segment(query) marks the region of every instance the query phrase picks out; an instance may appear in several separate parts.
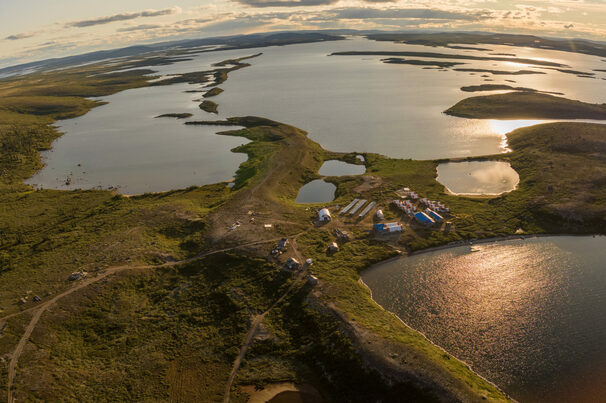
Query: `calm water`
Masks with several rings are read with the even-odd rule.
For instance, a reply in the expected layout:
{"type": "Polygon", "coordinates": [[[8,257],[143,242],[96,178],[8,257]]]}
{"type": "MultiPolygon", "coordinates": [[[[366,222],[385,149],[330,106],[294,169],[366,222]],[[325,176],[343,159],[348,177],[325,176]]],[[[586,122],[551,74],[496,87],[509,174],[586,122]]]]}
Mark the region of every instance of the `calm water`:
{"type": "Polygon", "coordinates": [[[318,179],[310,182],[301,187],[298,193],[296,200],[299,203],[320,203],[333,201],[335,196],[336,186],[333,184],[320,179],[318,179]]]}
{"type": "MultiPolygon", "coordinates": [[[[362,38],[354,38],[349,40],[253,49],[219,51],[187,56],[194,59],[165,66],[151,66],[160,76],[210,69],[212,64],[227,59],[263,52],[262,56],[249,60],[253,66],[230,73],[229,80],[220,86],[226,91],[213,99],[219,103],[219,117],[258,115],[295,125],[309,132],[309,136],[328,150],[370,152],[401,158],[430,159],[495,154],[506,150],[505,132],[542,121],[509,121],[461,119],[443,115],[443,111],[470,94],[459,91],[460,86],[484,83],[485,78],[472,73],[423,69],[417,66],[383,64],[380,56],[328,56],[331,52],[354,50],[401,50],[485,55],[490,52],[467,51],[370,41],[362,38]]],[[[191,112],[195,115],[192,119],[216,119],[217,115],[208,115],[198,109],[197,95],[182,92],[198,86],[175,85],[173,86],[130,90],[103,99],[110,104],[95,109],[80,118],[60,122],[60,129],[66,134],[54,143],[52,151],[42,153],[46,167],[27,182],[58,189],[118,186],[123,194],[166,190],[230,179],[245,156],[228,151],[245,140],[214,135],[215,128],[182,126],[182,121],[153,119],[155,115],[172,112],[191,112]],[[64,184],[69,175],[72,179],[70,187],[64,184]]],[[[490,77],[493,84],[515,79],[515,85],[562,92],[569,97],[591,102],[605,102],[604,81],[577,77],[551,70],[543,70],[548,74],[540,75],[490,77]]],[[[539,57],[569,64],[573,68],[586,71],[603,66],[598,57],[553,51],[493,46],[493,52],[515,52],[520,57],[539,57]]],[[[514,70],[536,68],[509,62],[472,61],[463,67],[514,70]]]]}
{"type": "Polygon", "coordinates": [[[606,237],[550,237],[476,245],[479,251],[473,252],[466,246],[408,257],[376,266],[363,273],[363,279],[373,292],[373,298],[385,308],[395,313],[412,327],[425,333],[428,338],[471,365],[478,372],[493,381],[514,397],[524,402],[583,401],[604,401],[606,370],[606,243],[606,237]]]}
{"type": "Polygon", "coordinates": [[[438,165],[437,170],[438,175],[437,180],[445,186],[451,193],[459,195],[497,195],[514,190],[517,186],[519,182],[519,176],[508,162],[498,161],[466,161],[464,162],[456,162],[446,163],[438,165]]]}
{"type": "Polygon", "coordinates": [[[45,188],[70,189],[116,186],[122,194],[132,194],[162,191],[229,180],[242,162],[246,160],[246,154],[231,153],[231,149],[249,141],[243,138],[215,135],[219,131],[229,130],[229,127],[188,126],[173,118],[154,118],[161,114],[172,112],[188,112],[199,118],[207,119],[207,114],[198,108],[198,103],[191,101],[200,94],[187,94],[182,92],[193,87],[186,85],[132,89],[102,99],[110,103],[99,107],[81,117],[59,122],[59,130],[66,133],[54,142],[51,150],[42,153],[45,167],[26,182],[45,188]],[[65,185],[67,176],[71,178],[71,185],[65,185]]]}
{"type": "MultiPolygon", "coordinates": [[[[375,152],[396,158],[430,159],[494,154],[505,150],[504,135],[513,129],[542,121],[515,121],[475,120],[450,117],[441,113],[457,102],[473,94],[461,92],[460,86],[485,83],[483,77],[464,72],[429,70],[414,66],[381,63],[381,56],[326,56],[332,52],[355,50],[393,50],[475,54],[484,55],[489,52],[465,52],[448,49],[370,41],[365,39],[355,38],[351,40],[266,48],[262,49],[263,55],[251,61],[252,67],[234,72],[223,86],[227,90],[216,99],[225,105],[222,110],[223,116],[236,116],[244,114],[258,115],[289,123],[308,131],[310,137],[329,150],[346,152],[357,151],[375,152]],[[258,102],[259,96],[263,96],[263,102],[258,102]]],[[[507,79],[516,80],[515,85],[560,92],[572,98],[593,102],[606,102],[606,81],[582,78],[550,70],[544,75],[514,76],[491,76],[492,83],[506,83],[507,79]]],[[[537,50],[535,57],[552,58],[580,69],[600,68],[603,64],[598,57],[537,50]]],[[[510,70],[533,69],[527,66],[509,62],[473,61],[463,67],[510,70]]],[[[496,46],[495,51],[512,51],[512,47],[496,46]]],[[[530,57],[526,51],[520,51],[520,57],[530,57]]]]}
{"type": "Polygon", "coordinates": [[[329,160],[324,162],[319,171],[319,174],[325,176],[336,176],[359,175],[365,173],[366,169],[364,165],[360,165],[352,164],[342,161],[336,160],[329,160]]]}

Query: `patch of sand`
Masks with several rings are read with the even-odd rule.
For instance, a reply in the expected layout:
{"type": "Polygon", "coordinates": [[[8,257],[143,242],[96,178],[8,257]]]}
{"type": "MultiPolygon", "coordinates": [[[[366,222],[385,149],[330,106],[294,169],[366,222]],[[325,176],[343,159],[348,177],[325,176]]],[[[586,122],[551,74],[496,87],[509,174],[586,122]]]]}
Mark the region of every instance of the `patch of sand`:
{"type": "Polygon", "coordinates": [[[254,386],[241,386],[240,390],[250,395],[249,399],[246,403],[266,403],[277,397],[280,399],[278,395],[286,392],[298,392],[300,396],[293,396],[289,393],[288,401],[298,401],[306,403],[320,403],[324,401],[318,391],[313,386],[302,384],[301,385],[290,382],[286,382],[284,383],[268,384],[261,390],[256,390],[254,386]]]}

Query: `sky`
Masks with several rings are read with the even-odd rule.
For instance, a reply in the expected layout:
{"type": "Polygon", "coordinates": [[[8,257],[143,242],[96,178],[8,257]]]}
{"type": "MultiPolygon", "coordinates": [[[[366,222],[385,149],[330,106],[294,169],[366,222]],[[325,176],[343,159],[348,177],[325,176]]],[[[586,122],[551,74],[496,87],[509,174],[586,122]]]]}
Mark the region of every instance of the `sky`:
{"type": "Polygon", "coordinates": [[[31,61],[76,54],[92,51],[161,41],[274,31],[309,29],[343,29],[416,30],[420,29],[482,31],[532,34],[562,37],[578,37],[606,41],[606,0],[430,0],[422,1],[400,0],[111,0],[93,1],[71,0],[0,0],[0,68],[31,61]]]}

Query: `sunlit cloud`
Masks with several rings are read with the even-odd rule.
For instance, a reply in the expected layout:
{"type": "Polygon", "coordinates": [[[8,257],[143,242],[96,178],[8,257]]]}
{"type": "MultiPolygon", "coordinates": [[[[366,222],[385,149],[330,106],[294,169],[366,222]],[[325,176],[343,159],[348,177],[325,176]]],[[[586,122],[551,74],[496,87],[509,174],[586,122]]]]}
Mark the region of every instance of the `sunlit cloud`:
{"type": "Polygon", "coordinates": [[[242,4],[253,7],[299,7],[310,6],[327,5],[336,3],[339,0],[233,0],[242,4]]]}
{"type": "Polygon", "coordinates": [[[144,17],[155,17],[169,15],[179,13],[182,11],[180,7],[176,6],[161,10],[147,10],[139,12],[123,13],[91,19],[69,22],[64,25],[67,27],[76,27],[80,28],[108,24],[113,22],[131,20],[144,17]]]}
{"type": "Polygon", "coordinates": [[[157,24],[140,24],[142,25],[131,26],[117,29],[117,32],[127,32],[143,30],[147,30],[161,28],[164,26],[157,24]]]}
{"type": "Polygon", "coordinates": [[[448,20],[474,20],[487,17],[485,13],[481,11],[461,12],[457,12],[434,9],[420,9],[398,8],[387,8],[383,9],[371,8],[343,8],[331,10],[329,17],[340,19],[376,19],[380,18],[399,19],[422,19],[431,20],[435,19],[448,20]]]}
{"type": "Polygon", "coordinates": [[[8,36],[4,39],[9,40],[18,40],[23,39],[30,38],[36,35],[36,33],[34,32],[27,32],[25,33],[21,33],[8,36]]]}

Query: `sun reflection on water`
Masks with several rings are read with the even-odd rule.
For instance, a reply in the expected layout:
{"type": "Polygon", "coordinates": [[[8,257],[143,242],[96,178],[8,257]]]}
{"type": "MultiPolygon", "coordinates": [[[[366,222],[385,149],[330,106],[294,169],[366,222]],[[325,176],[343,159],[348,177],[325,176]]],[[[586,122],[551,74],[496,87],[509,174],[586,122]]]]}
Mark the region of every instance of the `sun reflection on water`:
{"type": "MultiPolygon", "coordinates": [[[[520,400],[535,401],[538,397],[553,394],[562,381],[569,381],[583,371],[606,365],[606,280],[606,269],[602,263],[606,258],[606,239],[598,237],[554,237],[481,244],[419,255],[384,264],[363,273],[363,279],[373,292],[373,298],[385,308],[395,313],[407,323],[456,356],[469,363],[478,371],[520,400]]],[[[580,386],[568,382],[566,387],[577,391],[580,386]]]]}

